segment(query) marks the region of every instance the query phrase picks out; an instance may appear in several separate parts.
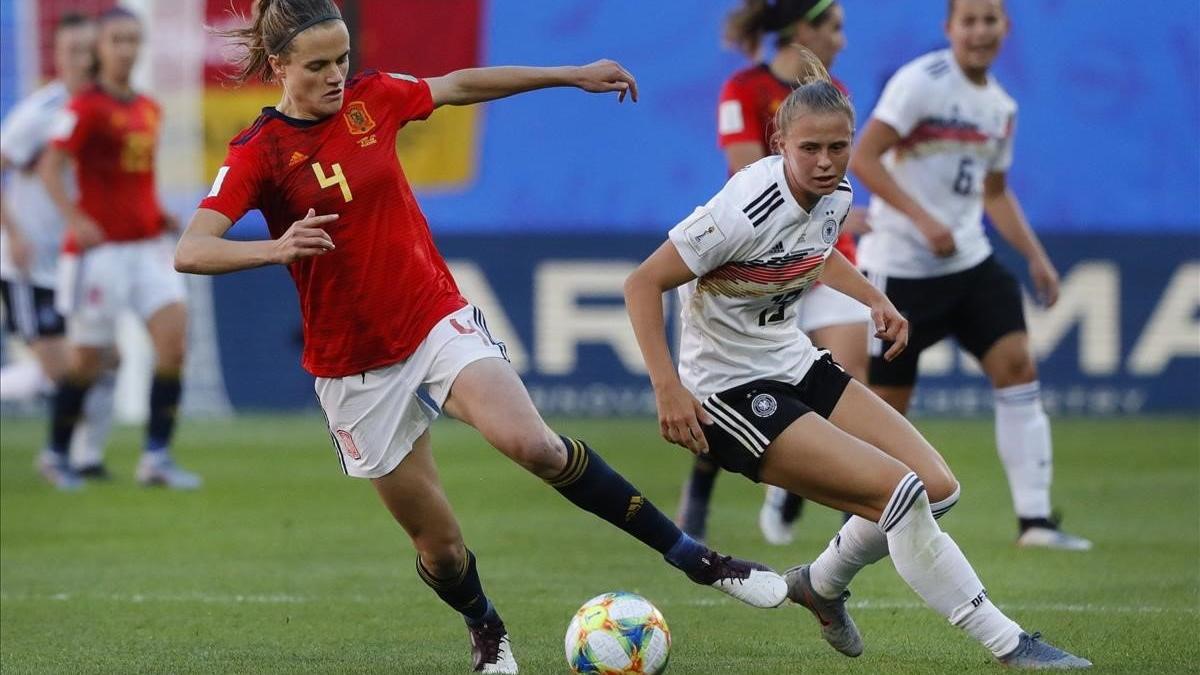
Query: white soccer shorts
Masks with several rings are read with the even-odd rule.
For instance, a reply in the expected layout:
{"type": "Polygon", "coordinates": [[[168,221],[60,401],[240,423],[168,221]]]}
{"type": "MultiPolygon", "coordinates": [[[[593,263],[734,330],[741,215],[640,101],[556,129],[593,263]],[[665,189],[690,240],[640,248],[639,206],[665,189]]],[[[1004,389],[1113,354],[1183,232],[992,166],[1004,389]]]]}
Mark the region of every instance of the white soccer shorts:
{"type": "Polygon", "coordinates": [[[805,292],[797,302],[797,318],[800,329],[807,334],[825,327],[845,324],[866,323],[871,320],[869,308],[850,297],[823,284],[816,284],[805,292]]]}
{"type": "Polygon", "coordinates": [[[96,347],[112,346],[115,342],[116,324],[121,312],[126,309],[132,310],[144,321],[167,305],[185,301],[186,289],[182,275],[176,272],[173,264],[174,244],[167,236],[126,242],[105,243],[79,254],[64,254],[59,262],[56,298],[57,309],[67,320],[67,337],[72,343],[96,347]]]}
{"type": "Polygon", "coordinates": [[[434,326],[412,355],[404,361],[363,373],[337,378],[316,378],[315,389],[343,470],[347,475],[364,478],[377,478],[388,474],[410,453],[415,442],[437,417],[457,376],[467,365],[485,358],[507,358],[504,345],[491,337],[481,312],[471,304],[443,318],[434,326]]]}

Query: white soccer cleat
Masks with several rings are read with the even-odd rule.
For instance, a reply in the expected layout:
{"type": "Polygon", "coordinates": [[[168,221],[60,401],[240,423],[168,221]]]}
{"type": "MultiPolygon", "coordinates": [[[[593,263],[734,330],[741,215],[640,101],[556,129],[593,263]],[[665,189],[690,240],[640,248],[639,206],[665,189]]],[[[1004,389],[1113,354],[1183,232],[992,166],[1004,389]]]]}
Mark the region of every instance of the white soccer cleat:
{"type": "Polygon", "coordinates": [[[180,468],[166,452],[144,452],[136,470],[135,476],[138,483],[146,487],[159,486],[177,490],[191,490],[198,489],[202,483],[202,479],[198,475],[180,468]]]}
{"type": "Polygon", "coordinates": [[[1018,547],[1027,548],[1041,548],[1070,551],[1086,551],[1091,550],[1093,546],[1092,542],[1084,538],[1069,534],[1055,528],[1039,527],[1029,527],[1022,532],[1016,542],[1018,547]]]}
{"type": "Polygon", "coordinates": [[[785,546],[793,543],[794,537],[793,525],[784,521],[781,507],[787,496],[787,491],[775,486],[769,486],[762,506],[759,513],[758,523],[764,538],[770,545],[785,546]]]}
{"type": "Polygon", "coordinates": [[[696,583],[709,586],[745,603],[758,608],[772,608],[780,606],[787,598],[787,583],[782,576],[764,565],[727,556],[721,556],[711,549],[701,558],[705,568],[694,574],[688,574],[689,578],[696,583]]]}
{"type": "Polygon", "coordinates": [[[35,460],[35,469],[46,481],[60,491],[76,491],[83,488],[83,480],[70,466],[66,457],[49,450],[43,450],[35,460]]]}

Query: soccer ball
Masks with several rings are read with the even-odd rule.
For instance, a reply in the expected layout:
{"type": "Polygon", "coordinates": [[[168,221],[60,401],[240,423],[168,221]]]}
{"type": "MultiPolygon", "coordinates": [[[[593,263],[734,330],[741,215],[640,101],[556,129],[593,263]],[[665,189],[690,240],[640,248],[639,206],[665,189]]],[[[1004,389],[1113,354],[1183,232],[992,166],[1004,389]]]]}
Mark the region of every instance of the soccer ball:
{"type": "Polygon", "coordinates": [[[612,675],[657,675],[665,671],[668,663],[671,640],[669,629],[660,611],[645,598],[632,593],[616,592],[602,594],[586,602],[576,613],[568,627],[565,638],[565,653],[568,664],[573,673],[612,675]]]}

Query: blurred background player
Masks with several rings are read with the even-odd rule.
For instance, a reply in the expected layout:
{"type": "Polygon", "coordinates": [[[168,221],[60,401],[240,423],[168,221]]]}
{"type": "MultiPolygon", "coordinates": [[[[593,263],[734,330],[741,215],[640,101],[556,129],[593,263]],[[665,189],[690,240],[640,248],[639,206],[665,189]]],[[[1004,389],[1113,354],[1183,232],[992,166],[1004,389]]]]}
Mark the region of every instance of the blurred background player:
{"type": "MultiPolygon", "coordinates": [[[[55,305],[55,288],[64,227],[62,216],[54,206],[36,172],[36,165],[50,141],[52,122],[71,97],[90,85],[95,63],[95,25],[82,14],[67,13],[55,23],[53,49],[56,78],[17,104],[6,116],[0,129],[0,161],[7,179],[0,203],[0,296],[4,304],[7,330],[25,340],[34,359],[15,360],[0,369],[0,400],[25,400],[50,393],[69,365],[64,320],[55,305]]],[[[103,448],[111,427],[115,374],[110,364],[106,364],[84,402],[84,418],[71,438],[71,463],[83,477],[104,478],[108,475],[103,463],[103,448]]]]}
{"type": "Polygon", "coordinates": [[[48,444],[37,461],[43,477],[62,490],[78,487],[80,478],[67,462],[67,447],[86,394],[102,369],[104,353],[114,345],[116,320],[123,310],[133,310],[145,323],[156,353],[145,446],[135,474],[138,483],[182,489],[198,488],[200,478],[176,466],[168,451],[180,396],[187,320],[183,279],[171,267],[172,247],[163,232],[179,229],[176,220],[161,208],[155,189],[155,158],[160,122],[159,105],[132,89],[130,78],[142,43],[142,25],[133,13],[119,8],[102,13],[97,21],[97,76],[95,84],[73,98],[55,122],[54,139],[38,169],[50,196],[67,223],[57,302],[66,319],[71,364],[57,385],[48,444]],[[73,158],[79,198],[73,199],[62,174],[73,158]]]}
{"type": "Polygon", "coordinates": [[[227,157],[181,239],[175,266],[190,273],[216,274],[285,263],[299,293],[304,326],[303,367],[315,377],[315,387],[341,467],[349,475],[370,480],[387,509],[412,539],[418,575],[444,602],[463,616],[470,636],[475,671],[515,674],[517,666],[505,624],[483,591],[475,555],[468,549],[433,462],[430,425],[442,411],[474,427],[490,444],[573,502],[652,548],[697,584],[708,585],[761,608],[778,606],[787,594],[783,578],[759,565],[719,555],[688,537],[585,443],[556,433],[545,424],[500,343],[493,338],[481,311],[464,299],[439,252],[395,152],[395,140],[407,123],[426,119],[441,106],[464,106],[549,87],[573,87],[594,93],[619,92],[618,101],[638,98],[635,79],[616,62],[600,61],[586,66],[546,68],[507,67],[466,69],[427,79],[369,70],[348,79],[351,38],[338,8],[329,0],[260,0],[254,5],[252,26],[227,32],[245,49],[238,81],[254,78],[280,84],[280,101],[230,142],[227,157]],[[234,223],[252,208],[264,212],[272,241],[230,241],[223,238],[234,223]]]}
{"type": "Polygon", "coordinates": [[[900,412],[908,411],[921,351],[949,335],[977,359],[993,386],[996,444],[1006,472],[1019,525],[1018,545],[1077,550],[1089,550],[1091,542],[1059,531],[1050,500],[1052,453],[1049,421],[1042,404],[1037,368],[1027,334],[1019,282],[996,260],[981,221],[984,211],[1000,235],[1025,257],[1040,302],[1051,307],[1057,299],[1059,282],[1055,269],[1029,225],[1005,177],[1012,163],[1017,104],[988,72],[1010,29],[1002,0],[950,0],[946,30],[951,48],[929,53],[902,67],[888,82],[852,157],[852,170],[873,193],[869,214],[873,230],[861,240],[859,266],[912,323],[913,342],[905,353],[891,362],[882,359],[882,344],[873,340],[869,373],[870,386],[900,412]]]}
{"type": "MultiPolygon", "coordinates": [[[[845,46],[843,6],[832,0],[746,0],[728,16],[724,28],[726,42],[757,63],[732,75],[723,85],[718,108],[718,144],[724,152],[729,175],[769,154],[776,110],[796,85],[804,67],[803,48],[812,51],[828,70],[845,46]],[[775,34],[774,54],[769,63],[760,61],[763,37],[775,34]]],[[[819,283],[796,302],[799,326],[818,345],[831,351],[834,357],[851,376],[865,383],[869,313],[863,305],[839,292],[819,283]]],[[[686,482],[677,520],[693,536],[704,538],[711,495],[718,467],[708,456],[696,456],[691,475],[686,482]]],[[[785,546],[793,540],[793,525],[801,512],[802,498],[770,485],[759,514],[759,527],[768,543],[785,546]]],[[[854,236],[866,229],[863,211],[855,207],[835,245],[850,262],[855,262],[854,236]]],[[[847,87],[835,78],[832,84],[849,96],[847,87]]]]}

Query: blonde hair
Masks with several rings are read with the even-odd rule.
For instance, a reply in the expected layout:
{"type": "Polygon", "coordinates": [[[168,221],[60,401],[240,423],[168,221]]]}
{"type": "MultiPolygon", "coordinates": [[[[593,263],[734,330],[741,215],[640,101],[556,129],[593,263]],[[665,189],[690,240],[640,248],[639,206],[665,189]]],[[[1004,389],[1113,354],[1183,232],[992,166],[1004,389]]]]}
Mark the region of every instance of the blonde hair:
{"type": "Polygon", "coordinates": [[[785,135],[792,121],[806,113],[836,112],[847,116],[853,129],[855,122],[855,112],[847,96],[833,84],[832,79],[822,62],[809,50],[799,46],[802,61],[796,86],[775,112],[774,131],[770,140],[771,147],[778,151],[781,138],[785,135]]]}
{"type": "MultiPolygon", "coordinates": [[[[251,12],[250,25],[242,28],[214,32],[220,36],[232,39],[244,51],[234,62],[237,68],[230,78],[239,84],[256,77],[267,84],[275,79],[268,58],[271,54],[282,57],[290,52],[291,44],[296,35],[309,27],[328,20],[341,20],[341,12],[332,0],[256,0],[251,12]]],[[[231,14],[244,19],[237,11],[230,9],[231,14]]]]}

